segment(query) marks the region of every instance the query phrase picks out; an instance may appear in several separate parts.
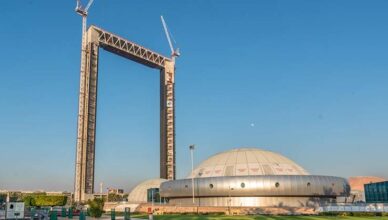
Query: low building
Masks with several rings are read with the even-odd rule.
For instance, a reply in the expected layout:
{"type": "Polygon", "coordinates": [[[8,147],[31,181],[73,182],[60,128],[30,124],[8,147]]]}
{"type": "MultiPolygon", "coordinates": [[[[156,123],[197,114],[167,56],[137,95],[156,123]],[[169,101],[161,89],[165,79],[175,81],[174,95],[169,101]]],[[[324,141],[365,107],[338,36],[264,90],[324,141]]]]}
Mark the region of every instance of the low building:
{"type": "Polygon", "coordinates": [[[370,176],[356,176],[354,177],[349,177],[348,180],[349,184],[351,188],[351,194],[354,198],[354,202],[357,203],[363,203],[366,201],[365,198],[364,185],[366,184],[380,182],[386,181],[386,180],[380,177],[370,176]]]}
{"type": "Polygon", "coordinates": [[[385,182],[372,183],[366,184],[364,185],[365,193],[365,198],[367,203],[388,203],[388,181],[383,181],[385,182]]]}
{"type": "Polygon", "coordinates": [[[123,189],[109,188],[108,189],[108,194],[112,194],[123,195],[124,194],[124,190],[123,189]]]}

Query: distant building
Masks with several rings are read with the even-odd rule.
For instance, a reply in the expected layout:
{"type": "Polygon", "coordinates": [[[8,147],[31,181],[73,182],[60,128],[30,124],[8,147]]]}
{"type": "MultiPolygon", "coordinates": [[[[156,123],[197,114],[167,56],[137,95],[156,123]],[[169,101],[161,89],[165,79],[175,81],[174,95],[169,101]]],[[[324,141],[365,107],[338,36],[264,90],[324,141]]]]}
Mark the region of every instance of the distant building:
{"type": "Polygon", "coordinates": [[[93,199],[97,199],[96,198],[100,199],[104,199],[104,201],[109,201],[108,194],[106,193],[94,193],[93,195],[93,199]]]}
{"type": "Polygon", "coordinates": [[[108,188],[108,194],[114,194],[123,195],[124,194],[124,190],[122,189],[108,188]]]}
{"type": "Polygon", "coordinates": [[[379,177],[369,176],[357,176],[353,177],[349,177],[348,181],[351,188],[351,195],[355,196],[354,197],[354,202],[365,202],[366,200],[365,201],[364,185],[366,184],[379,182],[386,181],[385,179],[379,177]]]}
{"type": "Polygon", "coordinates": [[[388,203],[388,181],[383,181],[385,182],[372,183],[366,184],[364,185],[365,193],[365,198],[367,203],[388,203]]]}

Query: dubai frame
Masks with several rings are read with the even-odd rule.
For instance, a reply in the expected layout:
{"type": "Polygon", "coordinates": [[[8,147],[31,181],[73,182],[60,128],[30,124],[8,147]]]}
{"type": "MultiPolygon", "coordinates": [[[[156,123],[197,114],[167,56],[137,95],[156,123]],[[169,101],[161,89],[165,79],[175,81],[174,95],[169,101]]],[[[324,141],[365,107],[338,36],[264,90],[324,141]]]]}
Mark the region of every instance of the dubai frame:
{"type": "Polygon", "coordinates": [[[174,56],[168,58],[132,42],[115,35],[95,26],[91,26],[83,36],[82,46],[80,83],[79,104],[76,156],[76,163],[75,186],[74,198],[75,202],[80,202],[88,200],[94,194],[95,156],[96,122],[97,98],[98,67],[99,53],[99,47],[103,49],[149,67],[160,70],[160,177],[166,179],[175,180],[175,114],[174,85],[175,63],[174,56]]]}

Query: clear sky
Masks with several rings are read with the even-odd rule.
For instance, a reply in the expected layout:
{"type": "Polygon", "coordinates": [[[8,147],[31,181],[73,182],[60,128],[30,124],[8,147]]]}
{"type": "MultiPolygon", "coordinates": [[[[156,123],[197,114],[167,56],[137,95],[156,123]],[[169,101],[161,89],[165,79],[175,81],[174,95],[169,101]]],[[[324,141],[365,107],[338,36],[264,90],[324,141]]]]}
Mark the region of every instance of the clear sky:
{"type": "MultiPolygon", "coordinates": [[[[278,152],[294,160],[314,174],[344,176],[369,175],[388,176],[388,1],[381,0],[297,1],[200,0],[192,1],[96,0],[90,11],[89,22],[166,55],[170,52],[159,17],[163,14],[183,55],[177,60],[176,91],[176,117],[177,170],[178,178],[186,177],[190,169],[189,144],[196,144],[195,164],[215,153],[240,146],[255,146],[278,152]]],[[[0,55],[0,189],[28,189],[73,190],[81,40],[81,17],[74,12],[75,0],[13,0],[0,2],[1,49],[0,55]]],[[[138,182],[159,176],[159,76],[158,72],[100,49],[96,161],[96,185],[104,181],[104,187],[119,187],[128,190],[138,182]]]]}

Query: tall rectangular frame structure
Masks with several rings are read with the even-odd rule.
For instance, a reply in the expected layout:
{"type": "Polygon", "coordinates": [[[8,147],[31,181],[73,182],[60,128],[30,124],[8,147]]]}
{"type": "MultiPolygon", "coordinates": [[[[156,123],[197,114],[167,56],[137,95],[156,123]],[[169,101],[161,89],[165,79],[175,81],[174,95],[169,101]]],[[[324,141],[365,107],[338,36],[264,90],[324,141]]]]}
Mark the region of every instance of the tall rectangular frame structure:
{"type": "Polygon", "coordinates": [[[170,59],[143,47],[97,27],[91,25],[83,39],[83,43],[81,57],[81,65],[78,120],[77,137],[76,158],[74,200],[76,202],[82,202],[92,198],[94,191],[95,157],[96,122],[97,104],[98,65],[99,55],[99,47],[103,49],[149,67],[160,70],[160,177],[166,179],[171,180],[175,180],[175,87],[174,77],[175,75],[175,64],[174,59],[170,59]]]}

